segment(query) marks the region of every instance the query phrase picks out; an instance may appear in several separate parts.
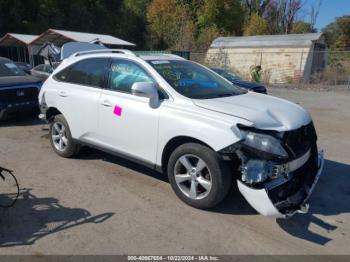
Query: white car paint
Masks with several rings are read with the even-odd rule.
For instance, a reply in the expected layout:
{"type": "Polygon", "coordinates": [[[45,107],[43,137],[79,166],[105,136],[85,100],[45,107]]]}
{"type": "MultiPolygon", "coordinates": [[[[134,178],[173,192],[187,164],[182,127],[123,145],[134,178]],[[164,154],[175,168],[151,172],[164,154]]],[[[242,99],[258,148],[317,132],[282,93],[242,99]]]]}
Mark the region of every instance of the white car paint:
{"type": "Polygon", "coordinates": [[[194,103],[200,107],[221,113],[230,115],[245,119],[253,122],[255,127],[261,129],[281,131],[293,130],[310,123],[311,119],[310,115],[301,107],[293,103],[276,97],[263,95],[253,92],[249,92],[244,95],[221,98],[201,100],[194,100],[194,103]]]}
{"type": "MultiPolygon", "coordinates": [[[[298,105],[275,97],[249,92],[245,94],[236,96],[212,99],[191,99],[184,96],[175,91],[152,66],[147,63],[145,59],[170,60],[182,59],[172,56],[138,57],[130,54],[108,53],[99,52],[95,54],[91,53],[80,56],[73,56],[64,60],[49,78],[45,82],[39,94],[39,102],[41,103],[44,96],[47,107],[57,108],[65,117],[70,127],[72,136],[74,139],[129,156],[156,166],[161,166],[163,152],[168,142],[174,138],[182,136],[194,138],[206,144],[214,150],[218,151],[241,140],[242,137],[237,125],[249,126],[261,129],[280,131],[286,131],[298,128],[310,123],[311,119],[310,115],[298,105]],[[53,78],[54,74],[79,60],[97,57],[103,57],[122,58],[135,62],[146,70],[168,96],[165,100],[160,101],[157,107],[150,106],[149,98],[129,94],[59,82],[53,78]]],[[[266,211],[260,201],[268,199],[266,192],[249,191],[242,183],[238,181],[239,188],[250,204],[264,215],[281,215],[277,212],[272,212],[271,202],[266,211]]]]}

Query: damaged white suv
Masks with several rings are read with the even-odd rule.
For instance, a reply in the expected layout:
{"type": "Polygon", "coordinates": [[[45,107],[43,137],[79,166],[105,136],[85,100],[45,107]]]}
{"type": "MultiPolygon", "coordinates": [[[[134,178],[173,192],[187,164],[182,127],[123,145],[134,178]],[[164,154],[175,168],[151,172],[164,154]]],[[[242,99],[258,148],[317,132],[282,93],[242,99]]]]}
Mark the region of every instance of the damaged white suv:
{"type": "Polygon", "coordinates": [[[62,157],[71,157],[79,152],[81,145],[87,145],[137,161],[167,174],[172,187],[179,198],[190,205],[199,208],[210,208],[221,202],[235,183],[250,205],[263,215],[285,217],[306,209],[306,203],[320,175],[323,164],[323,154],[318,152],[316,141],[317,137],[310,115],[298,105],[278,98],[245,91],[235,86],[211,70],[203,66],[172,55],[138,56],[127,50],[102,50],[77,53],[64,60],[42,86],[39,97],[43,117],[50,123],[50,138],[53,150],[62,157]]]}

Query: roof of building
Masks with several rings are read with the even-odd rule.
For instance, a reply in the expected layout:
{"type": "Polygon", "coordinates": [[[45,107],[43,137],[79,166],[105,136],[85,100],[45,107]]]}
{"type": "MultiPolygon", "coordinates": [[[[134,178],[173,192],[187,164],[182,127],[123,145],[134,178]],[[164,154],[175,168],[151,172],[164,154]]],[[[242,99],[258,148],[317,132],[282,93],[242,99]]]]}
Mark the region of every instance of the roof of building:
{"type": "Polygon", "coordinates": [[[296,34],[274,35],[268,35],[250,36],[228,37],[220,37],[215,39],[211,45],[211,48],[227,48],[250,47],[278,47],[301,46],[299,47],[309,46],[316,41],[324,41],[323,38],[322,33],[309,33],[305,34],[296,34]]]}
{"type": "Polygon", "coordinates": [[[79,32],[70,31],[53,29],[49,29],[34,39],[29,43],[32,45],[41,45],[47,42],[51,42],[57,45],[62,45],[67,42],[73,41],[86,42],[90,42],[94,40],[98,40],[102,43],[107,45],[130,46],[135,46],[135,44],[126,41],[115,37],[110,35],[99,34],[79,32]]]}
{"type": "Polygon", "coordinates": [[[14,33],[8,33],[0,39],[0,45],[3,46],[12,46],[27,45],[37,37],[39,36],[37,35],[20,34],[14,33]]]}

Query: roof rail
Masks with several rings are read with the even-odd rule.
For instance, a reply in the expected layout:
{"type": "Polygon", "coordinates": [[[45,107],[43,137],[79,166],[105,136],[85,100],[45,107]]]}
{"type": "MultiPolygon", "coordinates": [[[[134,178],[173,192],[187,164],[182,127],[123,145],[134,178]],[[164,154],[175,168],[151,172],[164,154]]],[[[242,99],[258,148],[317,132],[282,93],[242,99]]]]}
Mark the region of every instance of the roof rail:
{"type": "Polygon", "coordinates": [[[75,57],[83,55],[93,54],[104,53],[117,53],[129,55],[135,56],[137,55],[133,52],[129,50],[125,49],[100,49],[96,50],[93,50],[77,52],[71,55],[71,57],[75,57]]]}

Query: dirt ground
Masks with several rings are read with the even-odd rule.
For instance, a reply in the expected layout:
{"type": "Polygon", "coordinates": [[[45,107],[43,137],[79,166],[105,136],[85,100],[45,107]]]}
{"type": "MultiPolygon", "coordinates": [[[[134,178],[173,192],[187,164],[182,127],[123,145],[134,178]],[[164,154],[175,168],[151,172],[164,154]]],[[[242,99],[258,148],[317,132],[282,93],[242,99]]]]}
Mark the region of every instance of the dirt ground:
{"type": "Polygon", "coordinates": [[[15,206],[9,209],[0,209],[0,254],[199,254],[350,254],[350,92],[322,92],[273,89],[270,94],[291,100],[303,106],[312,114],[319,137],[319,147],[325,149],[326,159],[324,173],[310,200],[311,208],[308,214],[299,214],[288,220],[277,220],[258,215],[234,189],[225,201],[218,207],[209,211],[197,210],[182,203],[174,194],[165,177],[153,171],[119,158],[91,149],[85,149],[77,159],[64,159],[57,156],[51,149],[47,134],[47,126],[34,119],[10,121],[0,127],[0,165],[14,170],[21,187],[21,195],[15,206]]]}

